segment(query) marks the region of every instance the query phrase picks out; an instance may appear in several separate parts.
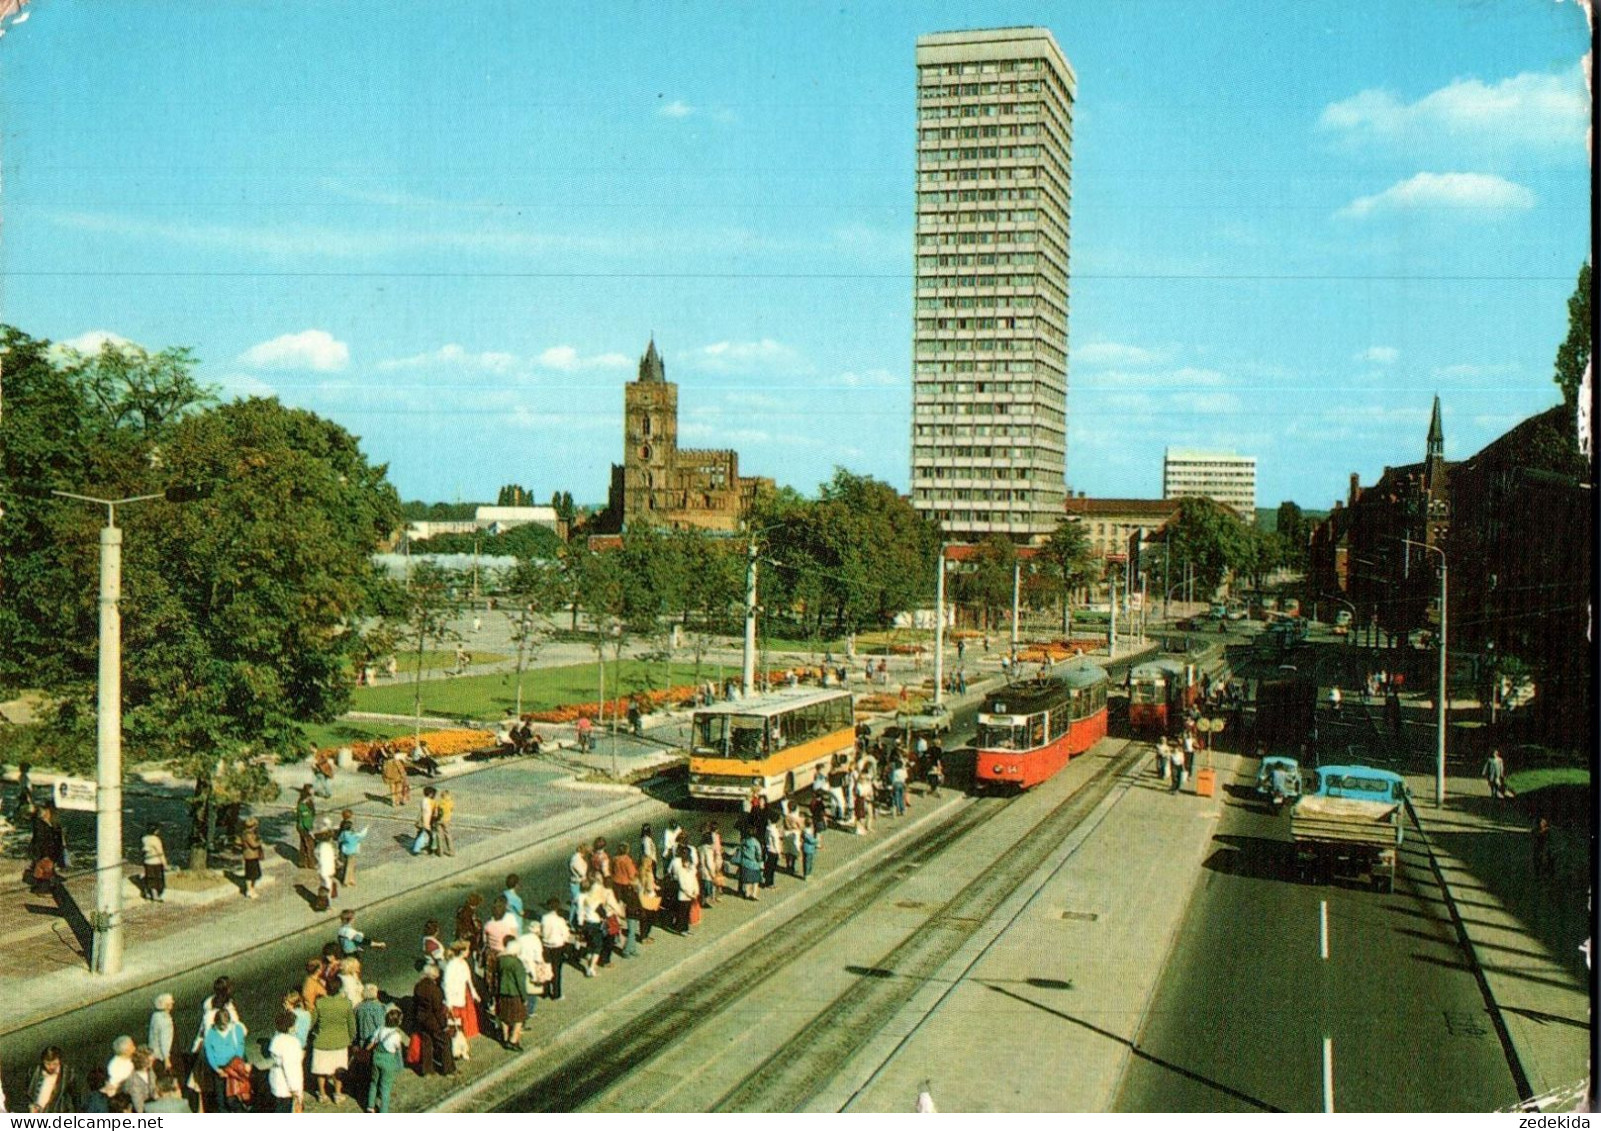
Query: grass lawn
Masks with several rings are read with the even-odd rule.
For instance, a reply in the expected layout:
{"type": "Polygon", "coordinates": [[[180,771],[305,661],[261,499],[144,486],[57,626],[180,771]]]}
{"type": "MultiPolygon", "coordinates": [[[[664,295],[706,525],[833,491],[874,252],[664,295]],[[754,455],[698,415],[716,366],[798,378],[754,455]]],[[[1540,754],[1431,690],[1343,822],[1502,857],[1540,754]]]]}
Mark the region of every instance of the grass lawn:
{"type": "Polygon", "coordinates": [[[1591,780],[1590,772],[1584,768],[1557,767],[1508,772],[1507,785],[1519,796],[1547,787],[1569,785],[1588,787],[1591,780]]]}
{"type": "MultiPolygon", "coordinates": [[[[516,695],[515,672],[470,676],[426,681],[421,685],[424,715],[495,719],[514,706],[516,695]]],[[[599,673],[596,663],[529,669],[523,676],[523,710],[536,711],[573,703],[594,702],[599,698],[599,673]]],[[[621,663],[621,687],[617,687],[618,665],[609,661],[606,666],[606,698],[666,686],[667,665],[626,659],[621,663]]],[[[410,715],[413,710],[414,684],[401,682],[354,690],[352,709],[361,711],[410,715]]],[[[671,665],[672,686],[685,686],[693,682],[694,664],[684,662],[671,665]]],[[[716,677],[717,665],[702,664],[701,678],[716,677]]]]}
{"type": "Polygon", "coordinates": [[[316,744],[318,748],[334,748],[360,741],[383,738],[390,738],[412,734],[412,727],[406,724],[361,720],[338,720],[325,724],[307,724],[304,728],[310,741],[316,744]]]}

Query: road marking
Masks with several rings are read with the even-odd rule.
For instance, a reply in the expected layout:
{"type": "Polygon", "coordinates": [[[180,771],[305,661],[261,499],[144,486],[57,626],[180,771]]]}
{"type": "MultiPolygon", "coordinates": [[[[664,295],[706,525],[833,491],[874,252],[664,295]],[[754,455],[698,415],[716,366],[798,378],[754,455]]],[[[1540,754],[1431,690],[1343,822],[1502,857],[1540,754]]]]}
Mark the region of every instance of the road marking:
{"type": "Polygon", "coordinates": [[[1327,901],[1320,901],[1320,946],[1322,959],[1327,960],[1329,956],[1329,946],[1327,901]]]}
{"type": "Polygon", "coordinates": [[[1333,1068],[1333,1053],[1332,1038],[1326,1036],[1323,1040],[1323,1071],[1324,1113],[1331,1113],[1335,1112],[1334,1101],[1333,1068]]]}

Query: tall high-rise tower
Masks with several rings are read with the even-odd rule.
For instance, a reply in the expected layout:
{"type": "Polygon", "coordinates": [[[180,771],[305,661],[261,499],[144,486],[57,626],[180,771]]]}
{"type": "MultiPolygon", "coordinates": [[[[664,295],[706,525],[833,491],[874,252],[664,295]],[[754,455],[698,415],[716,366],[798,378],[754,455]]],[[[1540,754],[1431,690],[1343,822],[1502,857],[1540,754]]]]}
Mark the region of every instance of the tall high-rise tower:
{"type": "Polygon", "coordinates": [[[1070,173],[1075,74],[1051,34],[1041,27],[938,33],[917,39],[918,115],[912,491],[914,507],[938,519],[949,537],[979,539],[996,532],[1022,541],[1048,534],[1062,517],[1065,489],[1070,173]]]}

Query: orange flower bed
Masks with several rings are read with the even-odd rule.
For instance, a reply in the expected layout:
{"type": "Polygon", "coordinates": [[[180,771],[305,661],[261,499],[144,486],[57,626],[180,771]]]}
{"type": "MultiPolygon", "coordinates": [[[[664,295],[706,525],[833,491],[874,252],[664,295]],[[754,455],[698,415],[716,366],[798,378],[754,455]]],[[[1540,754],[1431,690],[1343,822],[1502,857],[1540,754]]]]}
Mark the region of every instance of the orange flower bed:
{"type": "MultiPolygon", "coordinates": [[[[492,748],[494,744],[494,734],[481,730],[437,730],[424,732],[419,736],[436,758],[454,757],[492,748]]],[[[352,743],[350,747],[357,761],[368,764],[375,762],[379,748],[383,746],[410,752],[414,745],[413,736],[403,736],[388,740],[374,740],[352,743]]],[[[329,748],[328,753],[336,753],[338,748],[329,748]]]]}
{"type": "Polygon", "coordinates": [[[1104,641],[1097,638],[1075,638],[1071,641],[1058,640],[1029,645],[1026,649],[1020,651],[1018,656],[1019,662],[1032,663],[1059,662],[1082,652],[1086,654],[1103,645],[1104,641]]]}

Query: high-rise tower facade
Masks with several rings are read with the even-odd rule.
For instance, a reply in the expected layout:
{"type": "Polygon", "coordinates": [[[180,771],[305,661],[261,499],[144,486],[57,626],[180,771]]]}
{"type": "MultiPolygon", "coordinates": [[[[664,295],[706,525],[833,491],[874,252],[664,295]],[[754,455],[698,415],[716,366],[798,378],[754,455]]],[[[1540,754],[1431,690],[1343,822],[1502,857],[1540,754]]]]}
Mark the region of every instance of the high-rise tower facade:
{"type": "Polygon", "coordinates": [[[912,489],[913,506],[939,520],[948,537],[978,540],[996,532],[1023,541],[1047,535],[1062,517],[1065,491],[1070,175],[1075,74],[1051,34],[1041,27],[938,33],[917,39],[918,111],[912,489]]]}

